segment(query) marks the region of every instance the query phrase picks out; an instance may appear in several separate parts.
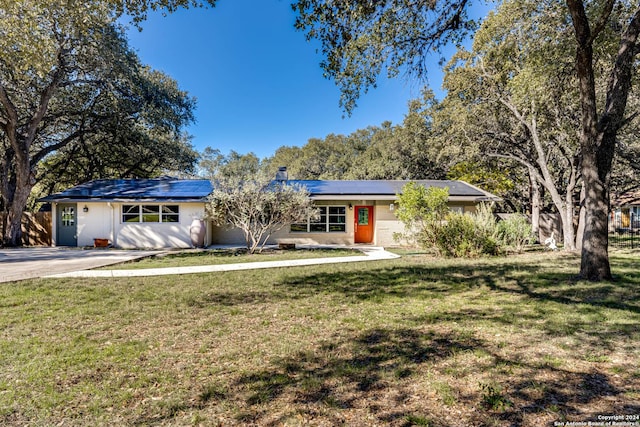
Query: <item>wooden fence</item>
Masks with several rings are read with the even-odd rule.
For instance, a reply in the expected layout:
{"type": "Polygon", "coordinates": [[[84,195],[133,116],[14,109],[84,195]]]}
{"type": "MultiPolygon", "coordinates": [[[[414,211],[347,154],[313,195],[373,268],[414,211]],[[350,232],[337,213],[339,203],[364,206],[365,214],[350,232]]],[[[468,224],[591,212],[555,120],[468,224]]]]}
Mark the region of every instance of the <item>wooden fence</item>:
{"type": "MultiPolygon", "coordinates": [[[[51,212],[42,212],[32,213],[24,212],[22,219],[22,244],[26,246],[50,246],[52,242],[52,224],[51,220],[52,216],[51,212]]],[[[5,230],[6,214],[4,215],[0,215],[0,230],[5,230]]]]}

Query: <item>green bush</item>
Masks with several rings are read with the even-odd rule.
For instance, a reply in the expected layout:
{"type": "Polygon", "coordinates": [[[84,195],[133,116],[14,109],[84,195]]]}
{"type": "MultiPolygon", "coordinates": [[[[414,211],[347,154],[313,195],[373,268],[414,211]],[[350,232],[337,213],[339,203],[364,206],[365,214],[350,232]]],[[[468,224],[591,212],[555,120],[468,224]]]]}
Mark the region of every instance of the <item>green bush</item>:
{"type": "Polygon", "coordinates": [[[496,218],[493,212],[493,204],[484,203],[480,203],[477,207],[475,213],[471,214],[473,218],[476,225],[480,232],[487,236],[491,237],[495,240],[497,240],[498,234],[498,230],[497,225],[496,218]]]}
{"type": "Polygon", "coordinates": [[[500,221],[497,225],[497,232],[498,238],[502,245],[506,246],[519,253],[523,251],[525,245],[529,244],[535,241],[535,236],[533,232],[532,227],[527,218],[527,217],[521,214],[512,214],[507,219],[500,221]]]}
{"type": "Polygon", "coordinates": [[[472,214],[452,213],[448,206],[448,188],[426,188],[415,183],[407,183],[399,197],[399,207],[396,211],[396,216],[405,224],[405,233],[394,233],[394,239],[411,243],[416,243],[424,249],[436,251],[436,255],[452,257],[476,257],[482,255],[495,255],[501,251],[498,238],[499,233],[491,205],[482,204],[478,206],[476,213],[472,214]]]}
{"type": "Polygon", "coordinates": [[[456,213],[452,213],[445,219],[447,220],[438,227],[438,233],[436,239],[436,246],[440,253],[445,256],[456,257],[476,257],[482,255],[496,255],[499,251],[499,247],[493,235],[491,229],[484,228],[475,215],[471,215],[456,213]]]}
{"type": "Polygon", "coordinates": [[[403,186],[402,192],[398,197],[399,206],[395,213],[396,217],[404,223],[405,233],[394,233],[394,240],[399,242],[404,241],[411,244],[418,244],[424,248],[430,248],[434,246],[438,227],[449,212],[448,201],[449,196],[448,188],[426,187],[414,182],[410,182],[403,186]]]}

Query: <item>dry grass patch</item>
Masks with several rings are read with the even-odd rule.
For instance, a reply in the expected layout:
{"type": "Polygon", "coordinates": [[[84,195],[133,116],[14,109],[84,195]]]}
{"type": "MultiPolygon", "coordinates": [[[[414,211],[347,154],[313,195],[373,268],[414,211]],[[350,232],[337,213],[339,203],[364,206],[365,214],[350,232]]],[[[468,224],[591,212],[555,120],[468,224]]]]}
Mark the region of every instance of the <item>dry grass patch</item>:
{"type": "Polygon", "coordinates": [[[547,253],[506,259],[438,260],[417,256],[383,262],[153,278],[37,280],[5,285],[0,291],[3,315],[0,320],[0,423],[10,425],[318,425],[537,426],[565,420],[589,421],[601,414],[639,414],[640,382],[639,358],[640,284],[636,253],[612,256],[617,282],[597,284],[572,280],[580,260],[570,256],[547,253]]]}

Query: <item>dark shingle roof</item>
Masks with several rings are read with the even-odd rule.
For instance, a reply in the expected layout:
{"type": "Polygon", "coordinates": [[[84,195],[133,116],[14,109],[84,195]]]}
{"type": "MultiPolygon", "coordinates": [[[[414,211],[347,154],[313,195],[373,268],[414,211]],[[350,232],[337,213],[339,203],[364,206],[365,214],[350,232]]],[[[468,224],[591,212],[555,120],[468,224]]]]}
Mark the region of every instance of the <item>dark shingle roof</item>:
{"type": "MultiPolygon", "coordinates": [[[[394,196],[401,193],[402,187],[412,181],[402,180],[290,180],[289,183],[304,186],[312,197],[316,196],[394,196]]],[[[498,200],[499,198],[476,187],[462,181],[450,180],[415,180],[416,183],[429,187],[448,188],[450,197],[461,197],[480,200],[498,200]]]]}
{"type": "Polygon", "coordinates": [[[149,179],[113,179],[97,180],[76,186],[62,192],[39,199],[43,202],[78,201],[140,200],[149,201],[203,201],[212,191],[212,186],[210,180],[189,180],[165,177],[149,179]]]}

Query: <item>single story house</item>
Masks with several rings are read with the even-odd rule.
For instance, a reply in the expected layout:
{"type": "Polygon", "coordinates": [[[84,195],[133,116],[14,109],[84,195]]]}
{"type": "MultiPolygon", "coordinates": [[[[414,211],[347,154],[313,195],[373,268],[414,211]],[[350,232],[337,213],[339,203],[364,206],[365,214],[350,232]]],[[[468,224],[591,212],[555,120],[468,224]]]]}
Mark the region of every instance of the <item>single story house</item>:
{"type": "MultiPolygon", "coordinates": [[[[41,199],[52,204],[53,218],[53,245],[74,246],[94,245],[95,239],[106,240],[116,248],[151,248],[170,247],[181,248],[217,244],[245,244],[241,230],[214,226],[205,220],[205,205],[207,196],[213,191],[209,180],[183,180],[165,177],[156,179],[102,180],[93,181],[41,199]]],[[[393,238],[394,233],[403,231],[403,224],[393,215],[397,205],[397,196],[409,181],[387,180],[286,180],[291,184],[304,186],[320,212],[319,219],[290,225],[271,236],[269,243],[326,244],[369,244],[381,246],[397,245],[393,238]]],[[[462,181],[444,180],[419,180],[414,182],[429,187],[448,187],[450,208],[460,212],[474,212],[479,202],[498,201],[498,197],[462,181]]]]}
{"type": "MultiPolygon", "coordinates": [[[[397,245],[393,238],[394,233],[403,231],[404,227],[394,214],[397,204],[397,195],[401,193],[402,187],[410,181],[394,180],[287,180],[288,183],[305,187],[314,203],[320,210],[320,220],[294,224],[279,231],[269,238],[271,243],[324,244],[342,244],[349,245],[361,243],[382,246],[392,246],[397,245]]],[[[478,203],[501,200],[498,197],[462,181],[442,180],[417,180],[413,182],[429,187],[447,187],[449,191],[449,206],[454,210],[461,212],[474,212],[478,203]]],[[[240,230],[231,230],[215,226],[212,231],[212,242],[218,244],[237,244],[244,241],[240,230]]]]}
{"type": "Polygon", "coordinates": [[[213,191],[210,180],[188,180],[165,177],[152,179],[115,179],[95,180],[43,198],[39,201],[52,203],[52,246],[92,246],[97,243],[105,242],[112,246],[126,249],[141,248],[186,248],[211,244],[205,233],[205,205],[207,197],[213,191]]]}
{"type": "Polygon", "coordinates": [[[640,191],[632,191],[619,195],[612,199],[611,205],[610,222],[610,229],[631,229],[635,230],[640,229],[640,191]]]}

